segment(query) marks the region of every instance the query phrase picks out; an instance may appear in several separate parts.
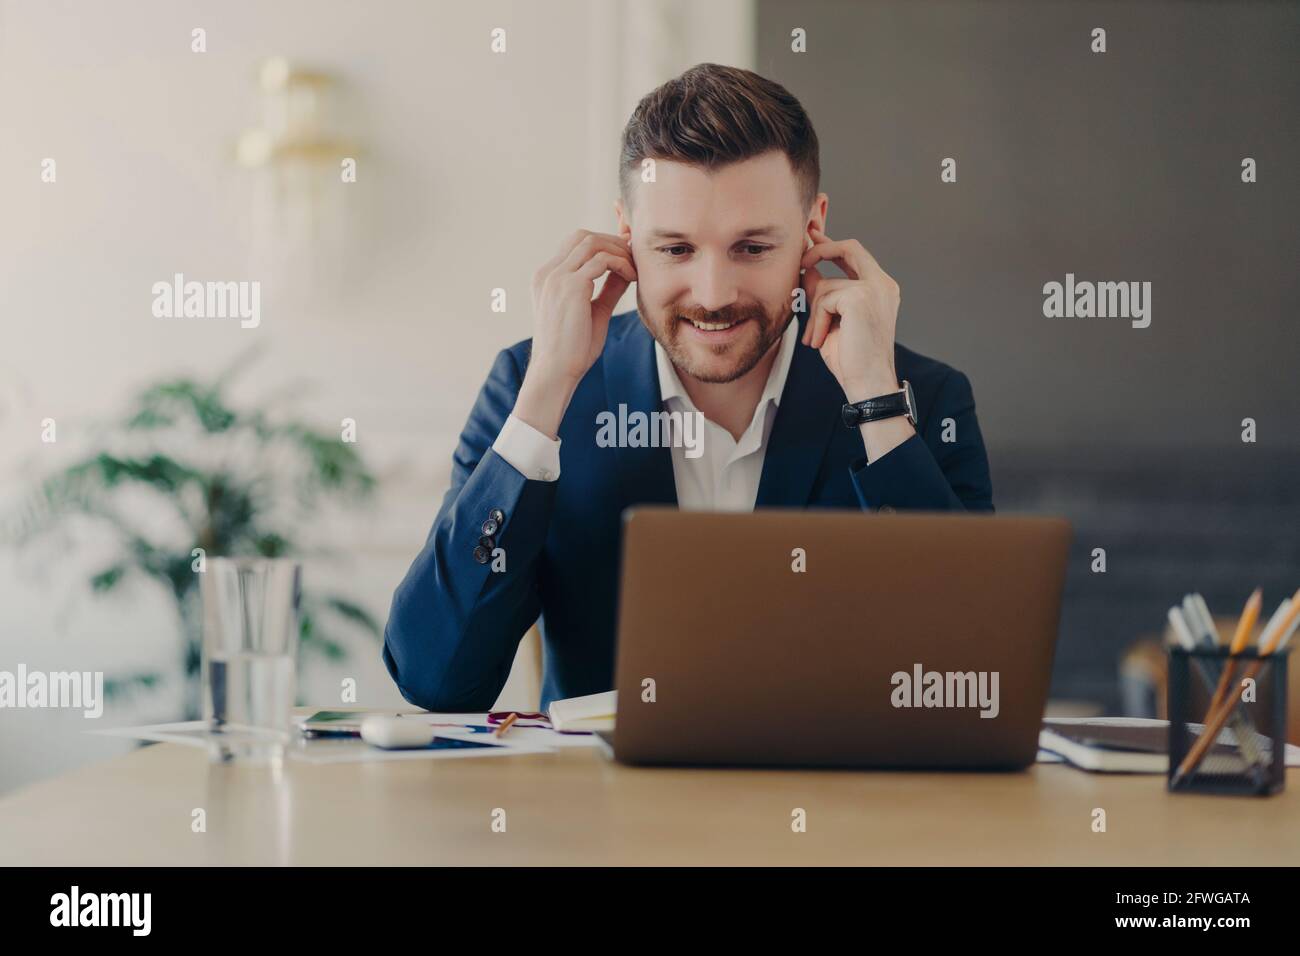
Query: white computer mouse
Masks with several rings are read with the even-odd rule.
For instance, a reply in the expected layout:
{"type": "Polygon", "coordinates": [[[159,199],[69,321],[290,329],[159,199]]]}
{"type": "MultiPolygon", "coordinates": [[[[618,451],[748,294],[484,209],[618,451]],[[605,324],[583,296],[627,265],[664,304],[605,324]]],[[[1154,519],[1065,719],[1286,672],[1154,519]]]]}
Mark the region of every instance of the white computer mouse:
{"type": "Polygon", "coordinates": [[[362,739],[371,745],[385,749],[393,749],[427,747],[432,743],[435,735],[433,728],[417,720],[392,716],[370,715],[362,719],[360,730],[362,739]]]}

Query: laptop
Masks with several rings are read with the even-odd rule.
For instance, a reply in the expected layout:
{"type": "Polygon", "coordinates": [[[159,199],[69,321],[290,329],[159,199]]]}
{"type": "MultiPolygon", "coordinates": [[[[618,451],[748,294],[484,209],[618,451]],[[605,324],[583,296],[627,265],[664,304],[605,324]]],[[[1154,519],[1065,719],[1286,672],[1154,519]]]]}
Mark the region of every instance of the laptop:
{"type": "Polygon", "coordinates": [[[616,669],[617,707],[615,729],[603,739],[618,762],[642,765],[782,767],[1023,769],[1035,760],[1052,667],[1071,529],[1063,518],[959,514],[776,510],[741,513],[692,512],[666,507],[638,507],[625,513],[616,669]]]}

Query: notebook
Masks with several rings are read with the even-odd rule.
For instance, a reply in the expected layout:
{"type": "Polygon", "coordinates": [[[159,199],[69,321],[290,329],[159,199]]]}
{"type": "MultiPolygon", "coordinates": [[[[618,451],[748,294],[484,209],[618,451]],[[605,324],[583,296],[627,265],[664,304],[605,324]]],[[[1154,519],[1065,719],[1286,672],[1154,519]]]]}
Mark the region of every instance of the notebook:
{"type": "Polygon", "coordinates": [[[576,732],[613,731],[616,709],[616,690],[589,695],[553,701],[547,711],[553,729],[558,732],[576,732]]]}
{"type": "MultiPolygon", "coordinates": [[[[1059,755],[1072,765],[1090,771],[1164,774],[1168,771],[1168,722],[1163,720],[1121,717],[1080,719],[1064,718],[1044,719],[1039,739],[1040,748],[1059,755]]],[[[1235,739],[1230,730],[1224,730],[1211,751],[1227,754],[1235,753],[1235,739]]],[[[1300,748],[1287,744],[1284,760],[1287,766],[1300,766],[1300,748]]],[[[1203,728],[1198,724],[1189,724],[1194,734],[1203,728]]]]}

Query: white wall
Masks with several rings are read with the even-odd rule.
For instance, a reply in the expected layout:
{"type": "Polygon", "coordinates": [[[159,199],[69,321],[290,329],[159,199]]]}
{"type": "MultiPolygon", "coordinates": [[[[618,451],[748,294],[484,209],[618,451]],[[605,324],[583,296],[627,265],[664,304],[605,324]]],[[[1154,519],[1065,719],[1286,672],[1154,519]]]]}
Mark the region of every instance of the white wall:
{"type": "MultiPolygon", "coordinates": [[[[635,100],[652,86],[700,59],[750,65],[752,14],[748,0],[711,4],[582,1],[538,3],[161,2],[77,3],[0,0],[0,476],[0,503],[8,507],[38,473],[90,446],[93,423],[115,414],[135,389],[162,376],[211,374],[255,341],[265,350],[236,395],[251,401],[275,389],[311,383],[297,407],[322,428],[357,419],[360,451],[380,473],[383,492],[368,514],[330,522],[322,538],[347,553],[342,565],[307,564],[308,581],[338,581],[382,619],[395,585],[422,543],[442,495],[455,438],[496,351],[530,334],[529,278],[574,227],[611,230],[618,132],[635,100]],[[252,257],[251,176],[231,161],[235,138],[258,119],[257,64],[273,53],[336,73],[344,80],[344,132],[361,140],[358,181],[334,198],[349,227],[313,287],[252,257]],[[221,321],[155,319],[150,286],[178,271],[191,278],[262,281],[262,323],[256,330],[221,321]],[[489,52],[489,30],[507,28],[507,54],[489,52]],[[58,443],[42,445],[39,422],[57,419],[58,443]],[[492,288],[507,289],[508,313],[489,311],[492,288]],[[207,30],[207,53],[190,52],[194,27],[207,30]],[[41,160],[57,161],[57,183],[41,183],[41,160]]],[[[0,669],[122,669],[170,665],[179,646],[165,596],[144,588],[98,601],[84,592],[84,571],[95,563],[87,542],[69,559],[35,563],[0,551],[0,669]]],[[[0,792],[128,746],[83,734],[87,722],[64,711],[0,711],[0,792]]],[[[402,705],[373,645],[360,645],[347,666],[308,674],[312,699],[331,704],[341,675],[357,677],[362,706],[402,705]]],[[[174,698],[159,693],[145,706],[108,713],[104,724],[173,718],[174,698]]],[[[510,704],[535,704],[536,687],[512,681],[510,704]]]]}

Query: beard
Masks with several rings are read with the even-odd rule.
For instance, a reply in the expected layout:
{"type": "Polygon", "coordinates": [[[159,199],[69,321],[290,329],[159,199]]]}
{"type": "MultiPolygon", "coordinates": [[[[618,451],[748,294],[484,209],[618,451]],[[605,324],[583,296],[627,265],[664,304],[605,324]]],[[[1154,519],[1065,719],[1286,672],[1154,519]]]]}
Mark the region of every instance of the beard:
{"type": "Polygon", "coordinates": [[[664,311],[662,323],[651,322],[638,286],[636,299],[639,315],[642,322],[665,351],[675,368],[700,382],[715,384],[725,384],[741,378],[755,367],[784,333],[795,312],[784,301],[770,312],[757,302],[733,305],[717,310],[671,306],[664,311]],[[697,357],[703,343],[691,347],[682,341],[683,323],[690,320],[707,323],[727,323],[744,321],[749,328],[744,333],[744,340],[704,346],[716,361],[707,364],[697,357]]]}

